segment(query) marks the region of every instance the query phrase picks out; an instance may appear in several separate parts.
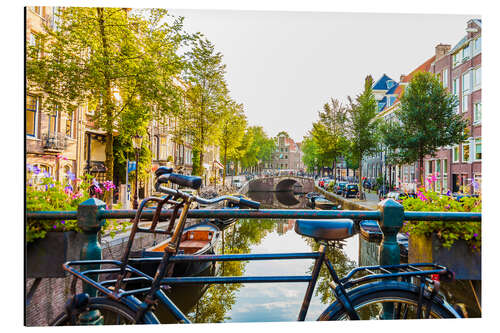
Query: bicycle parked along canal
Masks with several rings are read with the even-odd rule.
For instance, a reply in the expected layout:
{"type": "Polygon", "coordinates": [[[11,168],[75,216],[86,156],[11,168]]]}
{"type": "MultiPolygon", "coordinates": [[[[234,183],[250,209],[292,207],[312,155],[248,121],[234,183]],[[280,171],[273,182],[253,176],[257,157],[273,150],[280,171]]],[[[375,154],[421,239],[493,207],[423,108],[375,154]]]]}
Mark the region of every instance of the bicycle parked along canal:
{"type": "Polygon", "coordinates": [[[98,260],[70,261],[62,267],[74,277],[71,286],[73,296],[67,301],[65,310],[50,325],[111,324],[161,324],[153,312],[160,302],[181,324],[191,322],[167,296],[164,290],[177,285],[204,284],[305,282],[308,286],[298,316],[299,321],[305,320],[309,305],[321,267],[325,265],[332,279],[329,284],[337,299],[323,311],[317,320],[402,319],[438,318],[461,318],[460,314],[439,293],[440,282],[453,280],[453,273],[445,267],[435,264],[412,264],[360,267],[354,269],[343,278],[339,278],[332,264],[324,254],[331,242],[342,240],[355,234],[354,222],[350,219],[318,220],[296,220],[295,231],[300,235],[313,238],[320,243],[318,251],[306,253],[196,255],[189,255],[179,252],[180,237],[185,226],[187,214],[193,202],[207,205],[228,201],[239,207],[258,209],[260,204],[254,201],[232,196],[222,196],[212,199],[204,199],[164,185],[170,183],[195,189],[201,186],[201,178],[176,174],[163,166],[156,171],[156,191],[167,194],[165,198],[150,197],[142,201],[136,216],[122,260],[98,260]],[[174,264],[184,262],[208,262],[271,260],[285,260],[290,259],[315,259],[311,275],[299,276],[228,276],[172,277],[174,264]],[[139,232],[172,235],[161,258],[129,258],[135,235],[139,232]],[[158,203],[149,229],[139,227],[142,212],[149,202],[158,203]],[[164,205],[173,210],[167,230],[156,228],[164,205]],[[134,267],[142,263],[158,263],[154,278],[134,267]],[[86,293],[76,294],[76,284],[79,280],[83,282],[86,293]],[[100,269],[99,264],[113,267],[100,269]],[[107,274],[107,280],[98,278],[107,274]],[[109,274],[116,274],[114,278],[109,279],[109,274]],[[95,298],[88,295],[95,294],[95,298]]]}

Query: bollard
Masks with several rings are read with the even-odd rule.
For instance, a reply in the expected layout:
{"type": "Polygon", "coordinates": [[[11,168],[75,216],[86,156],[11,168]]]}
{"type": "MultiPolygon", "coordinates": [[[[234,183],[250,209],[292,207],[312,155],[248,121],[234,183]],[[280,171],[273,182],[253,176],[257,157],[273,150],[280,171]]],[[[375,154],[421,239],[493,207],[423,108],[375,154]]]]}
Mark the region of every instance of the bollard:
{"type": "MultiPolygon", "coordinates": [[[[379,224],[383,234],[382,242],[379,247],[379,265],[396,265],[400,264],[400,250],[397,241],[397,235],[403,225],[404,209],[402,205],[392,199],[385,199],[378,204],[378,207],[381,213],[381,217],[379,224]]],[[[394,304],[383,304],[383,311],[381,314],[381,319],[393,319],[393,312],[394,304]]]]}
{"type": "MultiPolygon", "coordinates": [[[[80,255],[80,260],[102,260],[102,251],[98,239],[98,234],[105,221],[99,218],[99,211],[106,209],[106,204],[100,200],[95,198],[91,198],[79,204],[77,211],[77,221],[78,225],[82,230],[85,236],[85,242],[81,250],[80,255]]],[[[91,325],[102,324],[103,319],[98,310],[93,310],[82,313],[79,318],[82,325],[91,325]]],[[[97,290],[93,287],[87,284],[83,284],[83,292],[89,294],[90,298],[97,296],[97,290]]],[[[82,265],[81,270],[100,269],[100,264],[96,264],[92,265],[82,265]]],[[[91,279],[97,279],[97,276],[88,275],[91,279]]]]}

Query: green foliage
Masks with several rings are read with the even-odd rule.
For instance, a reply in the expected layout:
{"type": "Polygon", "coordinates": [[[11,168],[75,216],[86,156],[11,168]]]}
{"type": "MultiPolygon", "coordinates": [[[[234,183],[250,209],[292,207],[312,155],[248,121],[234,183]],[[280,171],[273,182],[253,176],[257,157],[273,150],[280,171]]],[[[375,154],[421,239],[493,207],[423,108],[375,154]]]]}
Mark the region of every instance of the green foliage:
{"type": "MultiPolygon", "coordinates": [[[[177,137],[182,137],[187,135],[193,138],[193,156],[198,155],[199,165],[203,166],[203,152],[207,145],[215,143],[217,140],[220,128],[220,122],[228,92],[225,80],[225,65],[222,61],[222,54],[215,51],[215,46],[209,41],[198,36],[192,42],[190,51],[186,53],[188,62],[184,75],[184,79],[187,85],[185,97],[188,104],[186,111],[179,115],[179,126],[177,130],[177,137]]],[[[197,169],[199,175],[203,172],[201,167],[197,169]]]]}
{"type": "Polygon", "coordinates": [[[327,189],[327,191],[332,192],[333,192],[334,187],[335,183],[332,181],[333,182],[329,182],[327,189]]]}
{"type": "MultiPolygon", "coordinates": [[[[93,183],[93,179],[90,175],[86,175],[84,179],[75,178],[72,186],[69,180],[64,184],[53,179],[49,174],[42,175],[39,180],[35,180],[34,175],[39,174],[40,170],[30,170],[31,166],[28,165],[26,192],[26,211],[76,211],[79,204],[89,198],[89,189],[93,183]]],[[[76,220],[63,220],[59,221],[49,220],[33,220],[29,219],[26,224],[26,240],[28,243],[44,238],[47,232],[51,232],[74,231],[81,232],[76,220]]],[[[107,220],[103,228],[103,232],[109,232],[113,236],[117,230],[124,230],[128,224],[119,222],[110,222],[107,220]]],[[[112,191],[112,187],[109,183],[104,186],[99,184],[100,192],[105,192],[112,191]]]]}
{"type": "Polygon", "coordinates": [[[466,138],[467,121],[459,114],[452,111],[458,104],[457,99],[444,88],[439,80],[431,73],[419,72],[412,78],[401,99],[401,108],[395,112],[397,121],[385,123],[380,127],[384,142],[391,152],[389,156],[390,162],[398,164],[410,164],[418,161],[422,162],[425,155],[434,155],[439,147],[457,144],[463,142],[466,138]]]}
{"type": "Polygon", "coordinates": [[[240,151],[242,155],[240,159],[241,163],[244,168],[258,166],[263,161],[271,161],[272,152],[276,149],[276,145],[273,139],[268,137],[264,130],[261,126],[250,126],[247,130],[243,139],[242,144],[240,147],[240,151]]]}
{"type": "MultiPolygon", "coordinates": [[[[413,234],[428,237],[434,232],[442,242],[443,247],[450,248],[456,240],[465,240],[472,250],[479,250],[481,247],[481,223],[473,222],[464,222],[434,221],[430,223],[427,221],[405,221],[402,230],[408,234],[413,234]]],[[[423,187],[418,190],[418,198],[407,198],[403,200],[403,204],[405,211],[426,211],[449,212],[481,212],[482,202],[481,197],[463,197],[460,201],[456,201],[453,197],[440,194],[430,190],[425,190],[423,187]]]]}
{"type": "Polygon", "coordinates": [[[331,98],[331,103],[324,103],[323,110],[318,113],[319,117],[319,121],[314,123],[310,135],[315,142],[318,148],[317,152],[320,156],[320,159],[324,161],[332,161],[334,171],[336,168],[336,163],[339,157],[344,154],[347,149],[348,145],[345,135],[345,127],[347,119],[347,112],[345,107],[337,100],[331,98]]]}
{"type": "MultiPolygon", "coordinates": [[[[369,154],[377,151],[379,140],[379,136],[377,135],[378,121],[375,117],[377,113],[377,104],[372,91],[373,80],[371,76],[367,76],[365,80],[364,90],[362,94],[358,95],[354,102],[349,96],[350,107],[347,110],[348,118],[346,126],[350,143],[349,149],[352,160],[357,160],[359,165],[363,157],[369,154]]],[[[362,189],[361,183],[362,179],[362,175],[360,171],[359,178],[359,184],[360,192],[362,189]]]]}
{"type": "Polygon", "coordinates": [[[226,103],[221,119],[218,141],[220,149],[220,154],[222,158],[222,163],[224,167],[223,178],[224,185],[227,172],[227,161],[235,159],[240,155],[237,149],[240,145],[244,135],[247,122],[243,112],[243,105],[239,104],[239,105],[232,101],[226,103]]]}
{"type": "MultiPolygon", "coordinates": [[[[178,53],[180,45],[189,37],[181,32],[182,20],[168,15],[166,10],[159,9],[149,10],[129,10],[122,8],[72,7],[59,8],[56,19],[57,29],[46,27],[40,37],[43,41],[43,51],[27,46],[26,77],[29,91],[43,91],[41,110],[48,112],[60,111],[71,114],[77,107],[87,105],[90,110],[94,110],[94,114],[91,118],[94,126],[106,131],[106,160],[107,178],[112,179],[114,171],[113,133],[135,128],[137,123],[142,124],[150,119],[153,111],[163,114],[179,113],[182,106],[181,90],[176,78],[184,67],[184,61],[178,53]]],[[[108,195],[108,204],[112,201],[108,195]]]]}
{"type": "Polygon", "coordinates": [[[317,166],[319,168],[320,161],[319,146],[312,137],[309,135],[303,138],[302,145],[301,149],[303,153],[302,160],[304,164],[309,172],[314,172],[317,166]]]}

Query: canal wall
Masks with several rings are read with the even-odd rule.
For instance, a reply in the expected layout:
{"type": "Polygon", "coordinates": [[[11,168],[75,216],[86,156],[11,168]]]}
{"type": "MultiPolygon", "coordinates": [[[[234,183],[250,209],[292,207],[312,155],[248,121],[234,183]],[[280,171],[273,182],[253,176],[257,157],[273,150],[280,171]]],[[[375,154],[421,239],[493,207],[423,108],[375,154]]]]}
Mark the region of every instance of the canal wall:
{"type": "MultiPolygon", "coordinates": [[[[64,306],[67,300],[71,295],[70,293],[71,277],[68,276],[64,278],[43,278],[32,298],[30,304],[25,307],[25,326],[46,326],[60,314],[64,310],[64,306]]],[[[116,235],[114,238],[107,236],[102,237],[100,241],[103,259],[120,260],[128,241],[129,236],[129,232],[116,235]]],[[[159,234],[157,235],[153,234],[137,233],[134,239],[132,251],[138,251],[148,247],[152,246],[155,241],[160,242],[167,237],[159,234]]],[[[26,280],[25,290],[29,291],[35,279],[30,278],[26,280]]],[[[77,293],[82,291],[81,281],[77,286],[77,293]]],[[[186,221],[188,225],[196,221],[186,221]]],[[[166,224],[165,222],[159,225],[166,224]]]]}
{"type": "Polygon", "coordinates": [[[337,202],[342,205],[342,209],[347,210],[378,210],[378,206],[376,202],[366,201],[356,201],[342,197],[342,196],[329,192],[315,185],[315,191],[325,196],[328,200],[337,202]]]}

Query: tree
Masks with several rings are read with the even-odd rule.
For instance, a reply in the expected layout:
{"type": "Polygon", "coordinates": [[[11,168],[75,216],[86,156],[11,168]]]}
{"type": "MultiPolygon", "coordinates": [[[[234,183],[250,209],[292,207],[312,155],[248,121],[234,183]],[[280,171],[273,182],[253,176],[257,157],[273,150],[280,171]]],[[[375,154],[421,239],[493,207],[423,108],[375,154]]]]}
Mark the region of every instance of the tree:
{"type": "Polygon", "coordinates": [[[191,51],[186,53],[189,62],[185,74],[185,80],[187,84],[186,98],[187,102],[187,112],[180,117],[180,130],[192,136],[193,140],[193,155],[198,155],[193,158],[193,174],[203,175],[204,150],[208,144],[216,142],[223,106],[228,92],[224,76],[226,67],[222,62],[222,54],[215,51],[214,45],[209,41],[200,37],[194,39],[191,51]],[[194,164],[195,160],[198,164],[194,164]]]}
{"type": "MultiPolygon", "coordinates": [[[[43,101],[46,109],[72,113],[78,106],[87,104],[90,110],[94,110],[93,124],[105,132],[106,178],[111,181],[114,172],[113,157],[113,134],[117,132],[123,113],[130,112],[136,113],[136,118],[145,119],[149,117],[153,106],[160,104],[164,113],[179,105],[178,90],[174,83],[174,76],[178,75],[183,65],[182,59],[177,55],[178,49],[184,39],[181,33],[182,20],[176,20],[172,23],[167,23],[165,10],[132,11],[120,8],[64,7],[57,15],[57,30],[45,27],[45,31],[41,36],[43,50],[29,48],[26,69],[27,82],[29,90],[43,92],[43,101]]],[[[106,201],[111,205],[111,196],[107,196],[106,201]]]]}
{"type": "Polygon", "coordinates": [[[435,156],[435,152],[439,147],[457,144],[464,142],[466,138],[467,121],[461,114],[453,112],[458,103],[457,99],[445,89],[433,73],[419,72],[412,78],[401,99],[401,108],[395,112],[397,121],[384,123],[381,128],[384,143],[390,149],[390,159],[398,164],[406,164],[418,162],[421,180],[423,184],[423,158],[427,155],[435,156]]]}
{"type": "Polygon", "coordinates": [[[242,164],[242,167],[246,168],[251,167],[258,167],[262,161],[270,161],[272,153],[275,149],[275,143],[273,139],[268,137],[264,130],[261,126],[252,126],[247,129],[248,134],[247,134],[245,142],[246,146],[241,146],[243,153],[240,159],[242,164]]]}
{"type": "Polygon", "coordinates": [[[227,166],[228,160],[232,160],[239,155],[237,149],[240,145],[244,135],[246,126],[246,119],[243,112],[243,104],[237,104],[232,101],[227,102],[227,103],[221,118],[218,142],[222,155],[224,168],[223,177],[223,184],[224,186],[227,172],[227,166]]]}
{"type": "Polygon", "coordinates": [[[361,163],[363,156],[377,151],[379,138],[377,134],[378,125],[378,121],[375,117],[377,112],[377,104],[372,91],[373,80],[370,75],[366,77],[363,92],[353,101],[351,97],[348,97],[350,106],[347,110],[348,118],[346,127],[350,144],[349,148],[352,158],[358,161],[359,171],[359,184],[360,198],[363,199],[364,195],[362,188],[362,172],[361,163]]]}
{"type": "Polygon", "coordinates": [[[318,112],[319,120],[317,123],[313,123],[313,129],[311,133],[319,148],[320,152],[326,160],[332,160],[332,167],[334,174],[334,179],[336,179],[336,168],[338,158],[344,154],[347,146],[347,142],[345,136],[345,126],[347,118],[347,112],[345,107],[337,100],[332,98],[331,103],[325,103],[322,111],[318,112]]]}
{"type": "Polygon", "coordinates": [[[302,160],[308,171],[314,173],[317,167],[319,171],[319,159],[320,161],[319,147],[312,137],[311,135],[303,137],[302,146],[301,148],[303,153],[302,160]]]}

